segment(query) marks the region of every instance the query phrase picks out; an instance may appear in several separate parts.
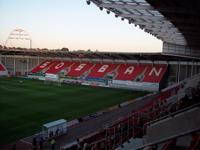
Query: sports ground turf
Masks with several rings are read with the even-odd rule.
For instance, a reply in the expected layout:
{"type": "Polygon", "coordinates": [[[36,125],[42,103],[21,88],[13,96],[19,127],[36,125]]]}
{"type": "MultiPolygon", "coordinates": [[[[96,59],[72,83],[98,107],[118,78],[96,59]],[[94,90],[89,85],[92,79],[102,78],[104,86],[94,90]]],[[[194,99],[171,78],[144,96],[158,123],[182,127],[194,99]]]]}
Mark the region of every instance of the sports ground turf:
{"type": "Polygon", "coordinates": [[[45,85],[42,81],[35,80],[31,80],[19,78],[0,78],[0,145],[15,141],[17,139],[31,135],[37,132],[41,129],[42,124],[55,120],[63,118],[69,120],[76,118],[102,110],[106,108],[120,103],[129,100],[142,96],[146,94],[146,92],[140,92],[124,90],[95,87],[84,86],[76,85],[62,85],[62,87],[45,85]]]}

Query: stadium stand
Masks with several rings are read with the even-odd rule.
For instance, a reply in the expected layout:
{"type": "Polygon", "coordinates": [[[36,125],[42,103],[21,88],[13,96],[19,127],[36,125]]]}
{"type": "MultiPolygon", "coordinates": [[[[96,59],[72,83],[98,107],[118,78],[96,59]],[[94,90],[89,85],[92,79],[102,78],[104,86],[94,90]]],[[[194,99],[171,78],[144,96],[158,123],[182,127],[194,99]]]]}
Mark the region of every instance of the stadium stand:
{"type": "Polygon", "coordinates": [[[72,80],[72,78],[77,80],[75,82],[80,78],[82,83],[83,82],[83,78],[85,82],[89,82],[89,84],[102,84],[111,86],[117,88],[134,88],[132,89],[139,87],[138,89],[146,90],[150,89],[154,91],[160,90],[159,89],[159,85],[163,78],[167,70],[167,65],[165,64],[152,64],[154,65],[146,64],[124,64],[102,63],[95,63],[84,61],[86,62],[66,61],[61,61],[51,60],[49,61],[47,60],[37,66],[33,69],[32,70],[30,74],[33,75],[38,75],[45,76],[45,74],[53,74],[57,75],[60,71],[65,70],[65,80],[69,79],[72,80]],[[123,87],[118,87],[118,85],[122,86],[123,87]]]}
{"type": "MultiPolygon", "coordinates": [[[[71,80],[71,77],[75,77],[73,79],[77,81],[82,76],[87,77],[80,80],[85,79],[86,83],[90,77],[91,74],[93,76],[91,78],[103,79],[107,80],[110,75],[114,75],[108,79],[120,81],[120,83],[127,83],[140,84],[144,87],[143,83],[156,84],[162,81],[167,71],[171,72],[170,77],[176,77],[178,82],[178,69],[180,72],[180,78],[182,74],[184,77],[180,80],[184,79],[187,75],[191,76],[199,72],[198,67],[194,66],[193,67],[189,66],[180,67],[179,69],[175,68],[178,65],[169,64],[170,66],[166,65],[166,62],[160,62],[156,63],[141,61],[139,63],[134,61],[110,61],[94,60],[94,61],[82,58],[83,59],[61,59],[57,60],[58,57],[52,58],[49,60],[44,61],[45,59],[44,57],[39,59],[35,58],[25,61],[20,61],[17,57],[14,61],[12,57],[3,57],[2,62],[7,65],[8,69],[14,68],[12,71],[20,74],[20,67],[15,67],[14,62],[18,65],[24,65],[25,72],[27,68],[33,68],[30,73],[42,75],[49,74],[59,74],[63,69],[67,69],[66,73],[65,78],[71,80]],[[106,66],[103,73],[98,73],[98,70],[104,65],[108,65],[109,67],[106,66]],[[77,69],[82,64],[86,64],[79,72],[77,69]],[[39,62],[43,62],[35,67],[32,67],[39,62]],[[43,74],[38,74],[41,72],[43,74]],[[171,69],[170,71],[167,69],[171,69]]],[[[173,101],[168,97],[172,97],[180,90],[181,86],[179,86],[162,91],[154,97],[154,100],[143,108],[133,112],[130,115],[120,119],[115,122],[104,129],[103,129],[80,140],[82,147],[87,142],[88,147],[98,149],[110,149],[120,147],[124,143],[128,141],[135,141],[137,138],[138,142],[146,133],[146,125],[150,122],[155,121],[163,117],[167,117],[167,116],[184,109],[188,109],[188,103],[182,103],[182,101],[178,101],[176,96],[173,101]],[[181,104],[182,109],[178,107],[181,104]]],[[[198,143],[198,138],[194,138],[192,147],[198,143]]],[[[192,93],[196,95],[200,94],[196,88],[192,93]]],[[[196,102],[192,102],[190,105],[191,107],[196,102]]],[[[184,98],[184,96],[178,98],[180,99],[184,98]]],[[[127,84],[128,88],[131,84],[127,84]]],[[[162,146],[166,144],[165,142],[162,146]]]]}

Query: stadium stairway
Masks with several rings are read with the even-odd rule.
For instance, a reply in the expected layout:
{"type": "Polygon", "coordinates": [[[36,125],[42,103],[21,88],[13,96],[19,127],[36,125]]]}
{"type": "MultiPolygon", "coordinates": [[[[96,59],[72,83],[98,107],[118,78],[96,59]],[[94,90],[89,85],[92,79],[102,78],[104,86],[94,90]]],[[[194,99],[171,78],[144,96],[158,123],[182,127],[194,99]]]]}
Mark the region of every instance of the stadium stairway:
{"type": "Polygon", "coordinates": [[[86,62],[83,63],[79,62],[75,62],[72,66],[70,71],[68,72],[67,76],[74,77],[81,77],[84,73],[85,72],[88,70],[90,70],[90,68],[94,65],[92,63],[86,62]]]}
{"type": "Polygon", "coordinates": [[[114,80],[116,77],[117,76],[120,65],[118,64],[114,70],[112,70],[105,75],[104,78],[106,78],[114,80]]]}
{"type": "Polygon", "coordinates": [[[142,82],[144,78],[146,70],[147,70],[147,66],[143,65],[140,66],[141,70],[141,71],[137,73],[135,78],[134,81],[138,82],[142,82]]]}
{"type": "Polygon", "coordinates": [[[93,64],[92,67],[91,67],[82,74],[81,78],[84,80],[86,80],[87,76],[91,73],[91,71],[95,66],[95,64],[93,64]]]}

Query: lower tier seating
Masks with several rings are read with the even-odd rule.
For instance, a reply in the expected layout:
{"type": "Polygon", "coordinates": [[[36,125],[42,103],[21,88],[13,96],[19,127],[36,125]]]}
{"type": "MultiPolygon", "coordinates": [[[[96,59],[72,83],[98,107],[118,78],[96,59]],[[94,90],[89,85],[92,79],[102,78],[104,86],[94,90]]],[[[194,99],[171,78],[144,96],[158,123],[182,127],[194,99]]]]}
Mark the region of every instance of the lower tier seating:
{"type": "Polygon", "coordinates": [[[83,74],[88,79],[104,79],[108,78],[113,80],[128,81],[143,82],[158,83],[162,80],[165,73],[167,69],[167,65],[165,64],[156,64],[152,65],[146,64],[119,64],[105,63],[83,62],[58,61],[56,60],[46,60],[31,70],[31,74],[43,73],[56,74],[63,70],[68,69],[67,74],[65,74],[69,77],[76,77],[80,78],[83,74]]]}

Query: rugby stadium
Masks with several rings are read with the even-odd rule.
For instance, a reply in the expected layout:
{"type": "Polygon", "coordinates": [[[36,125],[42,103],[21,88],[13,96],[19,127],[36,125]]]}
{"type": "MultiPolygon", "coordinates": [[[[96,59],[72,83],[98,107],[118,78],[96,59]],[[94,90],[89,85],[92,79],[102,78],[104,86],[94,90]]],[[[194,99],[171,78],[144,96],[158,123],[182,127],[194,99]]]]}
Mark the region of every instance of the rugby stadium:
{"type": "Polygon", "coordinates": [[[21,29],[14,29],[10,34],[6,42],[13,39],[24,39],[30,41],[30,48],[12,47],[0,44],[0,149],[5,150],[43,150],[115,150],[132,150],[136,149],[161,150],[183,149],[196,150],[200,149],[200,45],[200,15],[199,11],[200,7],[200,2],[196,0],[187,1],[171,0],[87,0],[85,4],[92,4],[99,8],[99,11],[106,11],[108,15],[112,13],[118,18],[122,20],[127,20],[129,24],[137,26],[142,30],[163,41],[162,52],[153,53],[135,52],[106,52],[85,50],[71,51],[66,48],[54,50],[32,48],[32,40],[25,30],[21,29]]]}

